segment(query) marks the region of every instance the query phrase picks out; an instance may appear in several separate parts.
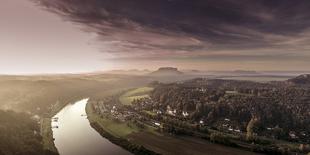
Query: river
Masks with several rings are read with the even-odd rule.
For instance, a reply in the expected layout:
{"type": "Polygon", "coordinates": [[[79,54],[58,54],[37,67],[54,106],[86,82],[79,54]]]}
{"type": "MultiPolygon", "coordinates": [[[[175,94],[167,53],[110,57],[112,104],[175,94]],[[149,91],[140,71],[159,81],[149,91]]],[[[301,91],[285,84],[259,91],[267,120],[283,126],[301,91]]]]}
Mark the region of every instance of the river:
{"type": "Polygon", "coordinates": [[[131,155],[131,153],[116,145],[104,138],[91,127],[89,122],[86,116],[85,108],[88,101],[88,99],[84,99],[72,104],[70,104],[65,107],[58,113],[53,117],[52,122],[53,132],[53,136],[55,139],[55,143],[56,147],[61,155],[122,155],[131,155]]]}

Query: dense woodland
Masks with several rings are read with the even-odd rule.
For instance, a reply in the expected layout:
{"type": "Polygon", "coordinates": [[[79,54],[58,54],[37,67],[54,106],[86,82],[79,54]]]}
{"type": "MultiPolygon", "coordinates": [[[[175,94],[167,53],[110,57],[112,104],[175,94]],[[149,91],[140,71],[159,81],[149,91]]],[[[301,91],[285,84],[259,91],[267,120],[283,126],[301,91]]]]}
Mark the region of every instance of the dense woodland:
{"type": "Polygon", "coordinates": [[[161,84],[156,87],[151,96],[152,100],[152,108],[160,109],[163,111],[170,109],[174,112],[176,116],[182,116],[185,111],[189,115],[187,119],[202,123],[200,124],[211,126],[215,129],[219,130],[236,131],[241,133],[251,131],[253,135],[265,136],[277,139],[281,139],[293,141],[298,141],[310,144],[310,89],[305,85],[292,84],[287,82],[265,83],[260,83],[244,81],[215,80],[199,79],[195,79],[183,83],[165,84],[161,84]]]}
{"type": "Polygon", "coordinates": [[[11,111],[4,111],[0,110],[0,155],[52,155],[52,152],[44,151],[42,141],[41,143],[42,138],[40,134],[40,127],[36,120],[29,115],[24,113],[18,113],[11,111]]]}

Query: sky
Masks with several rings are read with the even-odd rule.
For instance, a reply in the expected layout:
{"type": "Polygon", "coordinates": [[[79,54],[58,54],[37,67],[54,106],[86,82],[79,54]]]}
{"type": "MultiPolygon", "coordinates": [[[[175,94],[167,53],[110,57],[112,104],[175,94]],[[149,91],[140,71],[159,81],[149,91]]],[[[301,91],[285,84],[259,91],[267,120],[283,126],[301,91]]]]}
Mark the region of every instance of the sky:
{"type": "Polygon", "coordinates": [[[186,69],[215,70],[304,70],[309,71],[310,61],[310,0],[304,0],[173,0],[0,0],[0,73],[10,74],[27,73],[47,73],[84,72],[100,70],[121,69],[153,69],[164,66],[171,66],[186,69]]]}

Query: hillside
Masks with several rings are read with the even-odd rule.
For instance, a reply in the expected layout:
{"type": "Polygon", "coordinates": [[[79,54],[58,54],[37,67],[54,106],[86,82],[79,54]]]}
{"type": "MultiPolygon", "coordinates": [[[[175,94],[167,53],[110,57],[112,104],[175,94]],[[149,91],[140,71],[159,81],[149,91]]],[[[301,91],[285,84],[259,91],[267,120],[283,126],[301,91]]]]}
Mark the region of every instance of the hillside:
{"type": "Polygon", "coordinates": [[[305,75],[301,75],[295,78],[290,79],[287,81],[295,84],[310,84],[310,74],[303,74],[305,75]]]}
{"type": "Polygon", "coordinates": [[[0,110],[0,155],[41,155],[43,154],[48,155],[52,155],[57,154],[44,149],[41,141],[42,137],[40,134],[40,127],[36,121],[36,118],[29,115],[25,113],[16,113],[12,111],[4,111],[0,110]]]}

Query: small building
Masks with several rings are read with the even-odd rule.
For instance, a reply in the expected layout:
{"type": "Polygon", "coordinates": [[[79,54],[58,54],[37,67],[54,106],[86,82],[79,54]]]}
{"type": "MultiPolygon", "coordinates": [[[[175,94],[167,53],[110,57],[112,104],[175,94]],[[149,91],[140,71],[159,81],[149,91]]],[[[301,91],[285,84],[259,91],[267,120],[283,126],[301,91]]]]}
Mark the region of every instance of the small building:
{"type": "Polygon", "coordinates": [[[156,122],[154,123],[156,126],[160,126],[161,124],[156,122]]]}
{"type": "Polygon", "coordinates": [[[296,132],[291,131],[289,134],[290,138],[294,139],[298,138],[295,133],[296,132]]]}
{"type": "Polygon", "coordinates": [[[234,131],[238,133],[242,132],[241,131],[240,129],[235,129],[234,131]]]}
{"type": "Polygon", "coordinates": [[[225,94],[232,94],[232,95],[240,93],[237,91],[225,91],[225,94]]]}
{"type": "Polygon", "coordinates": [[[182,115],[185,117],[189,116],[189,113],[188,112],[184,112],[183,110],[182,115]]]}

